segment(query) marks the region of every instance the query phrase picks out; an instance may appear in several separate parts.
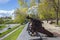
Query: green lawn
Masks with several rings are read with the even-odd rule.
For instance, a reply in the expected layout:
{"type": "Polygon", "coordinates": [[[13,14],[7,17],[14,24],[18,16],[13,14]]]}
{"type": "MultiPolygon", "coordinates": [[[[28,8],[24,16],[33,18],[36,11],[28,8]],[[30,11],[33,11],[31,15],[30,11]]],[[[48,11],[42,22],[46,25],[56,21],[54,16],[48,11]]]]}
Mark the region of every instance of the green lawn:
{"type": "Polygon", "coordinates": [[[0,33],[0,38],[4,36],[12,31],[20,26],[20,25],[17,26],[12,28],[7,30],[8,31],[6,31],[2,33],[0,33]]]}
{"type": "Polygon", "coordinates": [[[21,32],[25,25],[22,25],[22,28],[20,25],[20,28],[18,30],[11,34],[7,37],[2,40],[16,40],[18,36],[21,32]]]}
{"type": "Polygon", "coordinates": [[[1,30],[7,26],[4,25],[0,25],[0,30],[1,30]]]}

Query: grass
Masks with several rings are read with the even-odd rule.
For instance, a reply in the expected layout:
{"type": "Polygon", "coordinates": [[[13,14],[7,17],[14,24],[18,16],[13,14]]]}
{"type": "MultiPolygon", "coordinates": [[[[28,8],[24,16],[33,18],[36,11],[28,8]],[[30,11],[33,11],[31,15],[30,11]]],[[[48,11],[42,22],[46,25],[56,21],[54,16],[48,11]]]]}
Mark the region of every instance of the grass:
{"type": "Polygon", "coordinates": [[[21,32],[25,25],[21,25],[23,26],[19,26],[21,27],[13,33],[11,34],[7,37],[2,40],[16,40],[18,36],[21,32]]]}
{"type": "Polygon", "coordinates": [[[0,38],[4,36],[15,29],[19,27],[20,26],[15,26],[17,27],[12,27],[14,28],[9,29],[6,31],[2,33],[0,33],[0,38]]]}
{"type": "Polygon", "coordinates": [[[0,30],[1,30],[7,26],[4,25],[0,25],[0,30]]]}

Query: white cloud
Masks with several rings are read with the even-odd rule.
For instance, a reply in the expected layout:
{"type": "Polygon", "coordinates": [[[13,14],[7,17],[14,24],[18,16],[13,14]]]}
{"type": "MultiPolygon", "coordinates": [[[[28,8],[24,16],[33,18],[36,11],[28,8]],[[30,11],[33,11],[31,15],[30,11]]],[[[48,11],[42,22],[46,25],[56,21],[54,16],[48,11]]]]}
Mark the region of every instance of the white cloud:
{"type": "Polygon", "coordinates": [[[14,11],[14,10],[7,11],[5,10],[0,10],[0,17],[2,17],[11,16],[12,18],[13,20],[14,18],[14,13],[13,15],[14,11]]]}
{"type": "Polygon", "coordinates": [[[3,16],[12,16],[12,15],[14,12],[14,10],[8,11],[4,10],[0,10],[0,17],[3,16]]]}
{"type": "Polygon", "coordinates": [[[0,0],[0,4],[3,4],[9,2],[11,0],[0,0]]]}
{"type": "Polygon", "coordinates": [[[14,11],[15,10],[8,11],[4,10],[0,10],[0,13],[13,13],[14,11]]]}

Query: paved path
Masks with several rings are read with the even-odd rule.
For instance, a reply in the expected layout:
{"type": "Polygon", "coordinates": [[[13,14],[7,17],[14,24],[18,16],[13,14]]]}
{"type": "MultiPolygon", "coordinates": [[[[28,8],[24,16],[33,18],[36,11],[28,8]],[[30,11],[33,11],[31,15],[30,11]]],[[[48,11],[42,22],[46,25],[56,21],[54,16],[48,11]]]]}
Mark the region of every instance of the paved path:
{"type": "MultiPolygon", "coordinates": [[[[33,37],[29,36],[28,32],[26,31],[28,23],[26,26],[18,37],[17,40],[31,40],[36,39],[34,40],[39,40],[40,37],[33,37]]],[[[60,40],[60,37],[52,38],[47,37],[43,37],[43,40],[60,40]]],[[[45,34],[40,34],[42,36],[45,34]]],[[[46,26],[46,25],[49,26],[46,24],[47,25],[43,24],[44,25],[46,26]]],[[[46,27],[46,29],[47,29],[47,28],[46,27]]]]}
{"type": "Polygon", "coordinates": [[[43,27],[48,30],[52,32],[56,32],[56,33],[60,34],[60,27],[56,27],[55,25],[50,24],[45,21],[44,22],[43,27]]]}
{"type": "Polygon", "coordinates": [[[27,28],[28,23],[26,26],[18,37],[17,40],[28,40],[30,37],[27,32],[26,30],[27,28]]]}
{"type": "Polygon", "coordinates": [[[17,28],[11,32],[4,36],[5,37],[0,38],[0,40],[2,40],[14,32],[20,28],[19,26],[18,28],[17,28]]]}
{"type": "Polygon", "coordinates": [[[26,26],[18,37],[17,40],[30,40],[35,39],[39,39],[41,37],[31,37],[28,33],[26,29],[27,29],[28,23],[26,26]]]}

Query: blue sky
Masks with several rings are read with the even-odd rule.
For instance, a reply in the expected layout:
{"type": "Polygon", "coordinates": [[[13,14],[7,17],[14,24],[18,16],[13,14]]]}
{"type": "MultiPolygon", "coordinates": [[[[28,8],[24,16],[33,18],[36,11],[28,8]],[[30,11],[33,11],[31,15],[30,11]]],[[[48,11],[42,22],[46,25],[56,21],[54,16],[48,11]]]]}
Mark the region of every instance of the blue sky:
{"type": "Polygon", "coordinates": [[[15,9],[19,7],[18,0],[0,0],[0,10],[11,10],[15,9]]]}
{"type": "Polygon", "coordinates": [[[15,12],[14,11],[15,9],[20,7],[19,3],[18,5],[18,0],[0,0],[0,17],[9,16],[14,16],[11,14],[15,12]]]}
{"type": "MultiPolygon", "coordinates": [[[[1,17],[5,16],[3,17],[8,16],[14,16],[11,14],[15,12],[14,11],[15,9],[20,7],[19,3],[18,5],[18,0],[0,0],[0,17],[1,17]]],[[[29,6],[30,1],[28,0],[25,1],[29,3],[28,4],[29,6]]]]}

